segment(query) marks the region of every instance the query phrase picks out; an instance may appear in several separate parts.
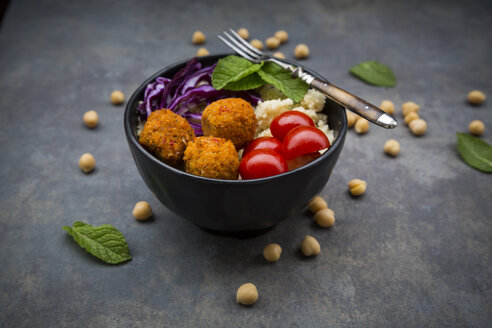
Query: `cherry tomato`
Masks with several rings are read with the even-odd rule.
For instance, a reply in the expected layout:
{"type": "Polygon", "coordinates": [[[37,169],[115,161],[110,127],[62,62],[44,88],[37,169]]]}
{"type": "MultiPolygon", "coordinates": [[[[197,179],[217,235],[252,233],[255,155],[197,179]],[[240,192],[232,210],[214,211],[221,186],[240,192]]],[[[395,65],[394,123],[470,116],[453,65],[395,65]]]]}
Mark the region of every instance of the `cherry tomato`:
{"type": "Polygon", "coordinates": [[[315,126],[314,122],[310,117],[303,113],[298,111],[292,110],[283,113],[279,115],[271,122],[270,127],[271,132],[274,137],[281,141],[283,141],[288,132],[294,128],[300,126],[315,126]]]}
{"type": "Polygon", "coordinates": [[[257,149],[251,151],[242,158],[239,169],[242,179],[246,180],[267,177],[283,173],[288,171],[287,163],[281,154],[270,149],[257,149]]]}
{"type": "Polygon", "coordinates": [[[282,144],[280,141],[273,137],[259,137],[250,142],[244,150],[243,155],[243,156],[250,152],[250,151],[258,149],[270,149],[279,153],[281,153],[282,149],[282,144]]]}
{"type": "Polygon", "coordinates": [[[288,167],[289,171],[296,169],[309,163],[322,155],[318,152],[314,152],[308,154],[302,155],[289,160],[287,160],[288,167]]]}
{"type": "Polygon", "coordinates": [[[323,132],[317,128],[310,126],[300,126],[293,129],[286,135],[283,143],[282,152],[285,159],[289,160],[299,156],[315,152],[330,147],[329,140],[323,132]]]}

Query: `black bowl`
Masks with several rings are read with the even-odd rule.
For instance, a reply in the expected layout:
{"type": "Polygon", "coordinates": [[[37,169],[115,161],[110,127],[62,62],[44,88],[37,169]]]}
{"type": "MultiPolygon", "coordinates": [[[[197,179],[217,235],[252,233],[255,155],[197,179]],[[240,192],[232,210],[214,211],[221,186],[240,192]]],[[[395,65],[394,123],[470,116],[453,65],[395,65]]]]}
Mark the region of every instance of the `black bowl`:
{"type": "MultiPolygon", "coordinates": [[[[265,230],[274,226],[283,220],[295,214],[305,207],[311,199],[321,191],[327,182],[343,147],[347,129],[347,121],[344,108],[327,98],[324,111],[328,116],[329,128],[335,131],[336,140],[327,152],[312,162],[295,170],[272,177],[250,180],[218,180],[192,175],[172,167],[159,160],[138,143],[136,131],[138,123],[137,104],[142,99],[146,85],[161,76],[170,78],[189,61],[185,60],[162,69],[140,85],[127,103],[124,119],[124,128],[131,152],[137,167],[146,184],[159,200],[171,211],[200,227],[219,232],[230,233],[265,230]]],[[[201,57],[198,59],[206,66],[213,64],[226,54],[201,57]]],[[[319,77],[315,72],[305,69],[310,73],[319,77]]]]}

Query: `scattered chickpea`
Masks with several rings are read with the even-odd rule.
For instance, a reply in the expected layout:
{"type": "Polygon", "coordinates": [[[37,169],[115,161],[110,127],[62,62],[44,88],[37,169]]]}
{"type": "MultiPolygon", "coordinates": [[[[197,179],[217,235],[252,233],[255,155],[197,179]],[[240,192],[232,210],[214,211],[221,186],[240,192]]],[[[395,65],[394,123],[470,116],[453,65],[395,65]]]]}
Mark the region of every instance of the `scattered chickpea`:
{"type": "Polygon", "coordinates": [[[245,28],[240,28],[237,32],[237,33],[242,39],[247,40],[249,39],[249,31],[245,28]]]}
{"type": "Polygon", "coordinates": [[[83,120],[87,127],[89,128],[93,128],[97,126],[98,122],[98,115],[96,111],[92,110],[88,111],[83,115],[83,120]]]}
{"type": "Polygon", "coordinates": [[[425,120],[419,118],[414,120],[409,123],[410,130],[411,130],[413,134],[419,136],[425,134],[427,128],[427,124],[425,120]]]}
{"type": "Polygon", "coordinates": [[[263,253],[263,255],[266,260],[270,262],[274,262],[278,261],[281,255],[282,251],[281,245],[274,243],[270,244],[269,244],[264,248],[263,253]]]}
{"type": "Polygon", "coordinates": [[[192,40],[191,40],[193,44],[201,44],[205,42],[206,38],[203,32],[198,30],[194,32],[192,36],[192,40]]]}
{"type": "Polygon", "coordinates": [[[266,46],[270,49],[277,49],[280,44],[280,40],[274,37],[268,37],[265,42],[266,46]]]}
{"type": "Polygon", "coordinates": [[[395,111],[395,108],[394,103],[389,100],[383,100],[380,105],[380,109],[387,113],[391,115],[393,115],[395,111]]]}
{"type": "Polygon", "coordinates": [[[334,225],[335,221],[335,215],[334,211],[328,208],[326,208],[319,211],[315,214],[314,218],[317,224],[322,227],[330,227],[334,225]]]}
{"type": "Polygon", "coordinates": [[[416,112],[409,112],[404,118],[404,120],[407,125],[412,121],[420,118],[419,114],[416,112]]]}
{"type": "Polygon", "coordinates": [[[135,204],[135,205],[132,213],[135,219],[140,221],[145,220],[152,216],[153,215],[152,210],[149,203],[145,201],[141,201],[135,204]]]}
{"type": "Polygon", "coordinates": [[[367,119],[361,117],[357,119],[357,120],[355,123],[354,129],[356,133],[361,134],[363,134],[368,132],[370,127],[369,122],[367,119]]]}
{"type": "Polygon", "coordinates": [[[312,256],[317,255],[321,252],[321,248],[319,243],[314,237],[307,235],[304,239],[301,244],[301,249],[302,253],[306,256],[312,256]]]}
{"type": "Polygon", "coordinates": [[[307,45],[303,44],[298,44],[295,48],[294,52],[294,56],[299,59],[303,59],[308,57],[309,55],[309,49],[307,45]]]}
{"type": "Polygon", "coordinates": [[[254,303],[258,300],[258,293],[257,289],[255,285],[251,283],[245,283],[238,288],[236,295],[236,302],[245,305],[250,305],[254,303]]]}
{"type": "Polygon", "coordinates": [[[474,135],[478,136],[482,135],[485,129],[485,126],[483,122],[479,120],[475,120],[469,123],[469,132],[474,135]]]}
{"type": "Polygon", "coordinates": [[[367,182],[363,180],[359,179],[352,179],[348,184],[349,190],[352,196],[360,196],[364,194],[366,190],[367,186],[367,182]]]}
{"type": "Polygon", "coordinates": [[[202,56],[206,56],[210,54],[208,50],[206,48],[202,47],[198,49],[196,56],[200,57],[202,56]]]}
{"type": "Polygon", "coordinates": [[[407,102],[403,104],[402,105],[402,112],[403,116],[407,116],[406,115],[411,112],[416,112],[417,114],[420,110],[420,106],[413,102],[407,102]]]}
{"type": "Polygon", "coordinates": [[[79,160],[79,166],[81,170],[85,173],[89,173],[93,171],[96,163],[94,158],[91,153],[86,153],[82,155],[79,160]]]}
{"type": "Polygon", "coordinates": [[[254,39],[250,41],[250,44],[254,47],[260,50],[264,49],[263,48],[263,42],[257,39],[254,39]]]}
{"type": "Polygon", "coordinates": [[[352,128],[360,117],[360,116],[356,114],[351,111],[346,109],[347,122],[348,128],[352,128]]]}
{"type": "Polygon", "coordinates": [[[351,111],[347,110],[346,111],[348,125],[347,123],[348,127],[348,128],[352,128],[356,122],[359,118],[361,116],[359,116],[351,111]]]}
{"type": "Polygon", "coordinates": [[[286,58],[284,54],[281,52],[276,52],[272,55],[275,57],[280,59],[284,59],[286,58]]]}
{"type": "Polygon", "coordinates": [[[119,90],[116,90],[112,92],[110,96],[110,100],[113,105],[119,105],[123,104],[125,100],[125,96],[123,92],[119,90]]]}
{"type": "Polygon", "coordinates": [[[395,157],[399,154],[400,150],[400,146],[399,142],[393,139],[390,139],[386,141],[384,145],[384,152],[389,155],[395,157]]]}
{"type": "Polygon", "coordinates": [[[321,210],[327,208],[327,204],[325,200],[321,197],[320,196],[316,196],[308,205],[309,209],[312,213],[316,213],[321,210]]]}
{"type": "Polygon", "coordinates": [[[486,99],[486,95],[481,91],[477,90],[474,90],[469,92],[467,98],[469,102],[470,103],[474,105],[479,105],[483,103],[486,99]]]}
{"type": "Polygon", "coordinates": [[[278,30],[274,35],[274,37],[278,39],[281,42],[279,43],[283,43],[287,42],[288,38],[288,33],[284,30],[278,30]]]}

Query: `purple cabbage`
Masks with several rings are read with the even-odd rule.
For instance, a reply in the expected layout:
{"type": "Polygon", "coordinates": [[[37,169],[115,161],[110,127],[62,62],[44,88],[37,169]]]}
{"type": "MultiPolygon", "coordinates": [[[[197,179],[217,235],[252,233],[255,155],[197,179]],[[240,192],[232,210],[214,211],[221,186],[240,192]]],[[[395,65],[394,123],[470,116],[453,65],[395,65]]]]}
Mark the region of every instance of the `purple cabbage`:
{"type": "Polygon", "coordinates": [[[149,83],[145,89],[143,102],[139,104],[138,110],[143,117],[147,118],[151,112],[159,109],[166,108],[186,118],[194,130],[197,136],[203,135],[201,124],[201,111],[209,104],[217,100],[231,97],[242,98],[255,106],[261,99],[256,95],[250,92],[242,91],[216,90],[211,84],[211,76],[216,64],[203,68],[200,62],[195,57],[182,69],[176,73],[172,79],[168,79],[163,77],[158,77],[155,82],[149,83]]]}

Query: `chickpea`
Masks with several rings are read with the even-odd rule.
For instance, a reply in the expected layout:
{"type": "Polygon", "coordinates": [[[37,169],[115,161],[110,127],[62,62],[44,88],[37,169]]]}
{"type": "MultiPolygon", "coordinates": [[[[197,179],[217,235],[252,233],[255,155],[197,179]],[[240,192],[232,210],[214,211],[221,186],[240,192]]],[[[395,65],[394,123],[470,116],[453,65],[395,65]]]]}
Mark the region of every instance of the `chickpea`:
{"type": "Polygon", "coordinates": [[[303,44],[298,44],[295,48],[294,52],[294,56],[299,59],[303,59],[308,57],[309,55],[309,49],[307,45],[303,44]]]}
{"type": "Polygon", "coordinates": [[[276,32],[275,31],[274,37],[278,39],[281,42],[279,43],[283,43],[287,42],[288,38],[288,33],[284,30],[280,30],[276,32]]]}
{"type": "Polygon", "coordinates": [[[145,220],[152,216],[153,215],[152,210],[149,203],[145,201],[141,201],[137,203],[136,203],[132,212],[133,215],[135,219],[140,221],[145,220]]]}
{"type": "Polygon", "coordinates": [[[254,303],[258,300],[258,293],[257,289],[255,285],[251,283],[245,283],[238,288],[236,295],[236,302],[245,305],[250,305],[254,303]]]}
{"type": "Polygon", "coordinates": [[[330,227],[334,225],[335,221],[335,216],[334,211],[328,208],[326,208],[319,211],[315,214],[314,218],[317,224],[322,227],[330,227]]]}
{"type": "Polygon", "coordinates": [[[264,248],[263,253],[263,255],[266,260],[270,262],[274,262],[278,261],[281,255],[282,251],[281,245],[274,243],[270,244],[269,244],[264,248]]]}
{"type": "Polygon", "coordinates": [[[272,55],[275,57],[280,59],[284,59],[286,58],[284,54],[281,52],[276,52],[272,55]]]}
{"type": "Polygon", "coordinates": [[[86,153],[82,155],[79,160],[79,166],[81,170],[85,173],[89,173],[93,171],[96,163],[94,158],[91,153],[86,153]]]}
{"type": "Polygon", "coordinates": [[[470,103],[474,105],[479,105],[483,103],[486,99],[486,95],[481,91],[477,90],[474,90],[469,92],[467,98],[469,102],[470,103]]]}
{"type": "Polygon", "coordinates": [[[369,122],[367,119],[361,117],[357,119],[357,120],[355,123],[354,129],[356,133],[360,134],[364,134],[368,132],[370,127],[369,122]]]}
{"type": "Polygon", "coordinates": [[[411,112],[416,112],[417,114],[420,110],[420,106],[413,102],[407,102],[403,104],[402,105],[402,112],[403,116],[407,116],[406,115],[411,112]]]}
{"type": "Polygon", "coordinates": [[[250,41],[250,43],[251,45],[259,50],[262,50],[263,49],[263,45],[262,41],[261,41],[257,39],[254,39],[250,41]]]}
{"type": "Polygon", "coordinates": [[[393,139],[390,139],[386,141],[384,145],[384,152],[389,155],[395,157],[399,154],[400,150],[400,146],[399,142],[393,139]]]}
{"type": "Polygon", "coordinates": [[[321,210],[327,208],[327,204],[325,200],[321,197],[320,196],[316,196],[308,205],[309,209],[312,213],[316,213],[321,210]]]}
{"type": "Polygon", "coordinates": [[[83,115],[83,120],[87,127],[89,128],[93,128],[97,126],[98,122],[98,115],[96,111],[92,110],[88,111],[83,115]]]}
{"type": "Polygon", "coordinates": [[[419,114],[415,112],[409,112],[404,118],[404,120],[407,125],[412,121],[416,119],[420,118],[419,114]]]}
{"type": "Polygon", "coordinates": [[[270,37],[266,39],[265,43],[267,47],[267,48],[272,49],[277,49],[280,44],[280,40],[274,37],[270,37]]]}
{"type": "Polygon", "coordinates": [[[240,28],[237,32],[237,33],[242,39],[247,40],[249,39],[249,31],[245,28],[240,28]]]}
{"type": "Polygon", "coordinates": [[[474,135],[478,136],[482,135],[485,129],[485,126],[483,122],[479,120],[475,120],[469,123],[469,132],[474,135]]]}
{"type": "Polygon", "coordinates": [[[320,245],[319,243],[314,237],[307,235],[304,239],[301,244],[301,249],[302,253],[306,256],[311,256],[318,255],[321,251],[320,245]]]}
{"type": "Polygon", "coordinates": [[[367,186],[367,182],[363,180],[359,179],[352,179],[348,184],[349,190],[352,196],[360,196],[364,194],[366,190],[367,186]]]}
{"type": "Polygon", "coordinates": [[[206,38],[203,32],[198,30],[194,32],[192,36],[192,40],[191,40],[193,44],[201,44],[205,42],[206,40],[206,38]]]}
{"type": "Polygon", "coordinates": [[[380,105],[380,109],[387,113],[391,115],[393,115],[395,111],[395,108],[394,103],[389,100],[383,100],[380,105]]]}
{"type": "Polygon", "coordinates": [[[348,128],[352,128],[356,122],[356,121],[361,117],[349,110],[346,110],[347,120],[347,122],[348,128]]]}
{"type": "Polygon", "coordinates": [[[424,134],[425,134],[427,128],[427,124],[425,120],[419,118],[412,121],[409,124],[410,129],[414,135],[420,136],[424,134]]]}
{"type": "Polygon", "coordinates": [[[201,56],[205,56],[209,55],[209,51],[206,48],[202,47],[198,49],[196,56],[201,57],[201,56]]]}
{"type": "Polygon", "coordinates": [[[119,105],[123,104],[125,100],[125,96],[123,92],[119,90],[116,90],[112,92],[110,96],[110,100],[113,105],[119,105]]]}

